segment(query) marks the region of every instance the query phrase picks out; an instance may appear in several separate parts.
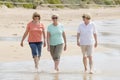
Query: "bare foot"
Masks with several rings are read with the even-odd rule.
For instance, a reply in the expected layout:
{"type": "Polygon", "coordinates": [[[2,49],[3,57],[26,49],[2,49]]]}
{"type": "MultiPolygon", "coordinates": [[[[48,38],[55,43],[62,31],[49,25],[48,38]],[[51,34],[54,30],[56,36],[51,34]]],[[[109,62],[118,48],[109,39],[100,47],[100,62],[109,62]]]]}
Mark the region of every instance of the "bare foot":
{"type": "Polygon", "coordinates": [[[38,64],[35,64],[35,69],[38,69],[38,64]]]}
{"type": "Polygon", "coordinates": [[[91,72],[90,70],[89,74],[93,74],[92,70],[91,72]]]}
{"type": "Polygon", "coordinates": [[[84,72],[87,73],[87,68],[85,68],[84,72]]]}
{"type": "Polygon", "coordinates": [[[57,68],[55,68],[56,71],[60,71],[59,70],[58,66],[57,68]]]}

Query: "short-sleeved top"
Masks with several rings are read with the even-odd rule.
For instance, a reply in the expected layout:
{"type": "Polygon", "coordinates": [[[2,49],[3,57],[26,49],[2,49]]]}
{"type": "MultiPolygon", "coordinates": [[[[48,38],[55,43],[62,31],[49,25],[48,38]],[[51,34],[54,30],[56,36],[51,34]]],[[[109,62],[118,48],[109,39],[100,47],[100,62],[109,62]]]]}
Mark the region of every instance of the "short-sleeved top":
{"type": "Polygon", "coordinates": [[[94,39],[94,35],[96,32],[95,24],[92,22],[90,22],[87,26],[84,22],[80,24],[78,28],[77,32],[80,33],[80,45],[93,45],[95,41],[94,39]]]}
{"type": "Polygon", "coordinates": [[[29,33],[28,40],[28,42],[41,42],[42,40],[42,36],[44,29],[44,25],[42,23],[36,24],[34,24],[31,20],[31,22],[27,24],[27,29],[29,33]]]}
{"type": "Polygon", "coordinates": [[[47,29],[47,32],[51,33],[50,34],[50,45],[54,45],[53,46],[64,43],[63,35],[62,35],[64,31],[63,25],[59,23],[57,26],[55,26],[52,24],[49,25],[47,29]]]}

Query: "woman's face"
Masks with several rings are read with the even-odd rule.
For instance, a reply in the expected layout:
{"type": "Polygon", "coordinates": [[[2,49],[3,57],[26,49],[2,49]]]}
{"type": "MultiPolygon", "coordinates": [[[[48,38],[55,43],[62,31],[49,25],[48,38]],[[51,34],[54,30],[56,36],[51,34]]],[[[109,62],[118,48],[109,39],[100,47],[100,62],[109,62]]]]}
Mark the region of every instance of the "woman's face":
{"type": "Polygon", "coordinates": [[[33,19],[36,21],[39,21],[40,17],[41,16],[36,15],[36,17],[35,15],[33,19]]]}
{"type": "Polygon", "coordinates": [[[57,22],[58,18],[57,16],[53,16],[52,19],[53,22],[57,22]]]}
{"type": "Polygon", "coordinates": [[[84,23],[85,22],[86,22],[90,21],[86,18],[83,18],[84,23]]]}

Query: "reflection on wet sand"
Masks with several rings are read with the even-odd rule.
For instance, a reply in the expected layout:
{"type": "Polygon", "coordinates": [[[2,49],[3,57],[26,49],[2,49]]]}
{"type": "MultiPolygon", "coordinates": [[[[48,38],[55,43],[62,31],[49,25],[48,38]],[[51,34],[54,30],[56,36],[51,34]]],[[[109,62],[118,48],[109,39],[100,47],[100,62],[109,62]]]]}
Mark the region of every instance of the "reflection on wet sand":
{"type": "Polygon", "coordinates": [[[34,79],[32,80],[93,80],[93,75],[95,74],[86,74],[88,73],[78,74],[78,73],[75,75],[72,73],[65,74],[61,73],[48,73],[50,74],[46,73],[43,73],[35,72],[33,77],[34,79]]]}
{"type": "Polygon", "coordinates": [[[93,74],[91,74],[85,73],[81,71],[83,69],[82,65],[81,67],[82,61],[80,61],[80,56],[65,57],[61,58],[61,63],[60,67],[61,69],[59,73],[56,73],[52,72],[50,65],[51,65],[49,59],[47,63],[47,60],[41,60],[41,64],[44,64],[42,65],[41,66],[42,72],[38,72],[38,73],[34,71],[34,67],[31,61],[29,62],[19,62],[4,63],[0,63],[0,80],[113,80],[112,78],[116,78],[114,80],[120,80],[120,65],[118,65],[118,61],[120,61],[120,59],[118,55],[116,57],[115,54],[112,54],[112,50],[111,53],[112,55],[109,55],[109,56],[103,53],[101,54],[93,54],[95,55],[94,60],[95,58],[94,63],[97,64],[95,67],[97,71],[93,74]],[[32,66],[30,67],[28,69],[28,66],[32,66]],[[65,65],[69,65],[69,67],[67,66],[65,65]],[[47,64],[44,63],[46,62],[47,64]],[[112,67],[111,65],[112,63],[112,67]],[[109,62],[111,63],[108,63],[109,62]]]}
{"type": "Polygon", "coordinates": [[[34,76],[34,80],[40,80],[39,73],[35,73],[34,76]]]}
{"type": "Polygon", "coordinates": [[[92,78],[93,74],[88,74],[84,73],[83,76],[83,80],[94,80],[92,78]]]}
{"type": "Polygon", "coordinates": [[[54,79],[52,80],[60,80],[59,77],[59,73],[55,73],[54,75],[54,79]]]}

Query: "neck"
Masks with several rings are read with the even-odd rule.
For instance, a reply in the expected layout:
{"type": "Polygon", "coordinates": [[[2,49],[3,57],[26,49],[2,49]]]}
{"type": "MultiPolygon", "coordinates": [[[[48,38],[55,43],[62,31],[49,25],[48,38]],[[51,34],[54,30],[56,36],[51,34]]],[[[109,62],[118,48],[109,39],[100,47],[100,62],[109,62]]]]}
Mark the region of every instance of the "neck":
{"type": "Polygon", "coordinates": [[[33,23],[38,24],[40,22],[38,21],[33,20],[33,23]]]}
{"type": "Polygon", "coordinates": [[[89,21],[85,22],[85,25],[88,25],[89,23],[89,21]]]}
{"type": "Polygon", "coordinates": [[[59,24],[56,22],[52,24],[55,26],[57,26],[59,24]]]}

